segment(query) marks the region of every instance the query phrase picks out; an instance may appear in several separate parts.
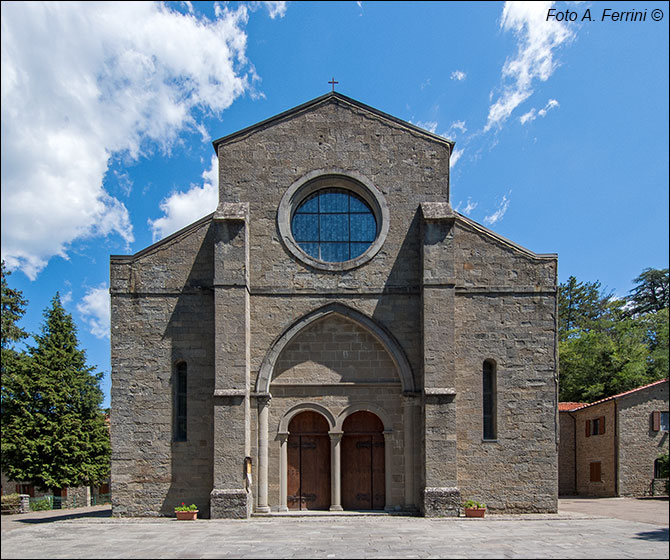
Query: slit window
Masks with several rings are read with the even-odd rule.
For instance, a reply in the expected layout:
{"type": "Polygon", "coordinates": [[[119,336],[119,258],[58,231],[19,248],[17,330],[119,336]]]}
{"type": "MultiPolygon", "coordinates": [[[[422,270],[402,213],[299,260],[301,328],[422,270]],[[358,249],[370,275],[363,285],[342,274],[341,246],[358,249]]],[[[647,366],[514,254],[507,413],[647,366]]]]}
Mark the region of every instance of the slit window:
{"type": "Polygon", "coordinates": [[[493,440],[497,439],[497,424],[496,426],[497,407],[496,370],[494,362],[490,360],[486,360],[483,364],[483,374],[482,378],[483,384],[483,440],[493,440]]]}
{"type": "Polygon", "coordinates": [[[182,362],[177,365],[176,371],[175,388],[175,441],[186,441],[187,437],[187,367],[186,363],[182,362]]]}

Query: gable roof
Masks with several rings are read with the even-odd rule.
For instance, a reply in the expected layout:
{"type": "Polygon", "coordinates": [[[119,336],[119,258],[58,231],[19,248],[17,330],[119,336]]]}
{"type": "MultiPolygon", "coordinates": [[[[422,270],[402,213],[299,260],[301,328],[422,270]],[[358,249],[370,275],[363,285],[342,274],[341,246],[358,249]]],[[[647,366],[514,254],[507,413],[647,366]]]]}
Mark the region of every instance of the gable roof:
{"type": "Polygon", "coordinates": [[[583,404],[577,403],[559,403],[559,411],[561,411],[560,404],[572,404],[576,405],[575,408],[567,409],[562,410],[568,410],[572,412],[584,409],[588,407],[600,404],[612,400],[617,399],[630,394],[664,383],[668,383],[668,378],[666,378],[661,380],[615,395],[596,401],[592,403],[583,404]]]}
{"type": "Polygon", "coordinates": [[[234,140],[270,126],[301,113],[313,110],[322,105],[330,103],[336,103],[351,106],[374,115],[378,118],[425,137],[428,139],[448,146],[451,153],[455,144],[454,142],[436,134],[430,132],[415,125],[383,112],[337,92],[330,92],[326,94],[265,120],[218,139],[212,142],[215,152],[218,153],[218,146],[234,140]]]}

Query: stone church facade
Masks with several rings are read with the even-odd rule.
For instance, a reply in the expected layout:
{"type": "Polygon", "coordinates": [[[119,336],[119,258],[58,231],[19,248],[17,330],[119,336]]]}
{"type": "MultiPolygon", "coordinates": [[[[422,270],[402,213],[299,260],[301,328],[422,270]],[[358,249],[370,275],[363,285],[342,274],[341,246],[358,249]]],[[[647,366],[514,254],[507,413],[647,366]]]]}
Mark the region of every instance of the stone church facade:
{"type": "Polygon", "coordinates": [[[214,142],[219,161],[220,202],[216,212],[132,256],[111,256],[112,448],[112,495],[114,515],[172,515],[175,504],[197,503],[201,516],[245,518],[252,513],[299,510],[379,510],[417,512],[426,516],[458,515],[462,499],[485,501],[491,511],[556,512],[557,504],[557,255],[532,253],[454,211],[449,204],[449,160],[454,143],[337,93],[331,93],[214,142]]]}

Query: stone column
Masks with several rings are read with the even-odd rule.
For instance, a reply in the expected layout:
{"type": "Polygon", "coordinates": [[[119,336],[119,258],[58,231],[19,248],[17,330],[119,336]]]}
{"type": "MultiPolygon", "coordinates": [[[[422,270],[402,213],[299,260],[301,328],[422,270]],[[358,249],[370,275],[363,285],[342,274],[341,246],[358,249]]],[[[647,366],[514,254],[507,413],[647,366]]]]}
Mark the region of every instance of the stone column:
{"type": "Polygon", "coordinates": [[[331,432],[329,433],[331,444],[331,502],[330,511],[342,511],[341,498],[341,441],[343,433],[341,432],[331,432]]]}
{"type": "Polygon", "coordinates": [[[246,489],[245,457],[249,456],[251,447],[250,420],[249,313],[248,267],[248,205],[237,203],[221,203],[216,211],[212,224],[214,240],[214,295],[215,325],[214,404],[213,487],[210,497],[210,517],[215,518],[248,518],[252,507],[252,495],[246,489]]]}
{"type": "Polygon", "coordinates": [[[268,504],[268,423],[269,409],[271,398],[271,394],[262,394],[257,397],[258,415],[258,494],[257,511],[264,513],[270,512],[270,508],[268,504]]]}
{"type": "Polygon", "coordinates": [[[395,507],[392,503],[392,439],[393,429],[386,429],[383,431],[384,439],[385,465],[385,511],[391,511],[395,509],[395,507]]]}
{"type": "Polygon", "coordinates": [[[415,485],[415,468],[414,457],[416,452],[414,435],[415,423],[415,408],[418,403],[418,393],[408,393],[403,394],[403,416],[404,438],[404,480],[405,484],[404,491],[404,510],[411,511],[416,508],[415,485]]]}
{"type": "Polygon", "coordinates": [[[279,511],[284,512],[288,511],[287,503],[288,467],[288,445],[287,445],[289,434],[287,433],[279,433],[278,437],[280,444],[280,498],[279,511]]]}

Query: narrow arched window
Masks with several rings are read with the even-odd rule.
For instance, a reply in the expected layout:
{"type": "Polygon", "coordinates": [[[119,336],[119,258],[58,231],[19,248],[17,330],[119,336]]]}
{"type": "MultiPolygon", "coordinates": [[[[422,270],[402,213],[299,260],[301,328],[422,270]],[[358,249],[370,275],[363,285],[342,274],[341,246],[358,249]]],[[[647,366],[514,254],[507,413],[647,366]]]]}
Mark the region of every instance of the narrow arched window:
{"type": "Polygon", "coordinates": [[[482,385],[483,387],[483,439],[488,440],[493,440],[497,438],[497,424],[496,420],[497,412],[497,405],[496,368],[495,363],[491,360],[484,360],[483,365],[482,385]]]}
{"type": "Polygon", "coordinates": [[[175,441],[185,441],[187,438],[187,366],[185,362],[181,362],[176,366],[175,383],[174,387],[175,393],[175,428],[174,437],[175,441]]]}

